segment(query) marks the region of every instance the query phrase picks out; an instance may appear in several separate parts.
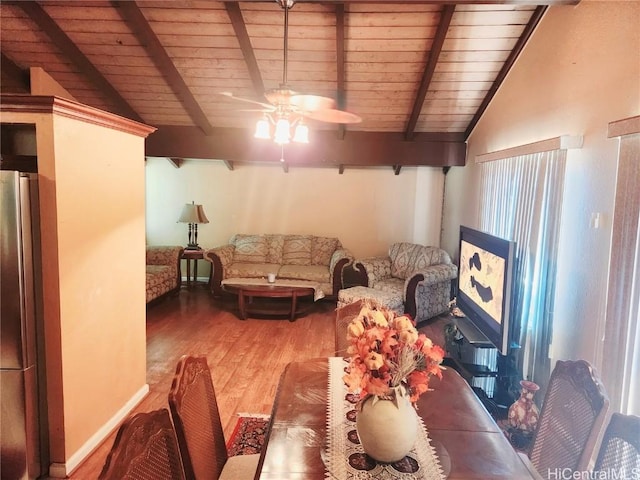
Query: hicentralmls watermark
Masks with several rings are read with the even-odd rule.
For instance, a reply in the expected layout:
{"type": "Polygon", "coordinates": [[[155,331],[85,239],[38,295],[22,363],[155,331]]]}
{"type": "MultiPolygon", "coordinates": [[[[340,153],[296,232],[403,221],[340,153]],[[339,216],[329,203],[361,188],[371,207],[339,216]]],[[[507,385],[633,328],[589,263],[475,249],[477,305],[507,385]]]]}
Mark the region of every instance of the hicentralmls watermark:
{"type": "Polygon", "coordinates": [[[630,468],[631,469],[619,468],[613,468],[589,471],[575,471],[569,468],[562,468],[548,469],[547,476],[547,480],[640,480],[640,467],[630,468]]]}

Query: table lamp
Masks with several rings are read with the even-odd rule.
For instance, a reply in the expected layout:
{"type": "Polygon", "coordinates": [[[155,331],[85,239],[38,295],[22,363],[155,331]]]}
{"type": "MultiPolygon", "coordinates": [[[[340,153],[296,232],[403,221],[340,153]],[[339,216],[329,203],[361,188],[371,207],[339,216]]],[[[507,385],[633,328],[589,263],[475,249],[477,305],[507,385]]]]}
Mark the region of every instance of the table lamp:
{"type": "Polygon", "coordinates": [[[180,216],[177,222],[180,223],[188,223],[188,244],[186,248],[188,250],[199,250],[200,248],[197,242],[197,225],[209,223],[209,222],[204,212],[202,205],[197,205],[193,202],[190,204],[185,204],[183,208],[180,216]]]}

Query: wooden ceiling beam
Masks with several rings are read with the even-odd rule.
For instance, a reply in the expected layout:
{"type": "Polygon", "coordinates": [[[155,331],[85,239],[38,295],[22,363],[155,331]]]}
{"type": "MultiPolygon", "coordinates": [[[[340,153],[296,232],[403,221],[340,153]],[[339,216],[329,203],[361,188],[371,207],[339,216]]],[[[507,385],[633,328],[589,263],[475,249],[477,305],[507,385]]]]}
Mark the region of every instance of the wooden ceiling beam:
{"type": "MultiPolygon", "coordinates": [[[[580,3],[580,0],[532,0],[529,2],[521,0],[384,0],[384,5],[403,4],[415,4],[440,5],[445,6],[454,3],[458,5],[488,5],[492,4],[501,5],[514,5],[518,6],[529,5],[544,5],[548,6],[567,5],[576,5],[580,3]]],[[[319,3],[323,4],[376,3],[382,0],[296,0],[296,3],[319,3]]],[[[273,3],[273,0],[253,0],[254,3],[273,3]]],[[[232,3],[237,3],[247,1],[245,0],[226,0],[232,3]]]]}
{"type": "Polygon", "coordinates": [[[7,76],[9,80],[22,90],[27,93],[30,91],[30,75],[29,70],[20,68],[16,63],[3,53],[0,53],[0,63],[2,67],[2,74],[7,76]]]}
{"type": "Polygon", "coordinates": [[[213,130],[206,115],[203,111],[157,36],[135,1],[121,1],[115,0],[111,3],[147,52],[153,62],[165,78],[168,84],[195,124],[209,135],[213,130]]]}
{"type": "Polygon", "coordinates": [[[445,5],[442,11],[437,29],[428,57],[421,81],[417,92],[412,111],[405,130],[405,139],[409,141],[413,138],[418,119],[422,110],[428,89],[433,77],[451,21],[455,9],[455,5],[445,5]]]}
{"type": "Polygon", "coordinates": [[[84,54],[73,41],[47,13],[37,2],[24,2],[16,3],[24,12],[52,41],[56,46],[95,86],[99,90],[119,109],[119,113],[128,118],[135,120],[139,122],[144,122],[138,114],[84,54]]]}
{"type": "MultiPolygon", "coordinates": [[[[337,84],[337,109],[344,110],[346,106],[345,85],[345,19],[344,4],[336,4],[336,40],[337,84]]],[[[344,139],[346,128],[345,124],[340,124],[338,128],[338,139],[344,139]]]]}
{"type": "Polygon", "coordinates": [[[172,126],[159,126],[158,131],[148,137],[146,141],[146,155],[154,157],[171,157],[209,159],[224,159],[231,162],[262,163],[278,163],[283,157],[289,166],[318,166],[342,168],[348,166],[461,166],[465,164],[466,145],[460,134],[431,134],[417,133],[412,142],[405,141],[402,133],[352,131],[342,140],[337,139],[334,132],[328,130],[316,131],[309,144],[287,144],[282,152],[280,146],[271,141],[255,139],[249,129],[216,128],[211,136],[203,135],[201,130],[194,127],[172,126]]]}
{"type": "Polygon", "coordinates": [[[241,49],[245,63],[247,67],[253,86],[257,96],[262,97],[265,92],[264,84],[251,42],[249,37],[241,10],[238,3],[226,1],[224,5],[230,20],[241,49]]]}
{"type": "Polygon", "coordinates": [[[508,57],[505,61],[502,67],[469,124],[465,132],[465,140],[468,138],[504,80],[529,39],[548,7],[546,6],[537,6],[529,21],[508,57]]]}

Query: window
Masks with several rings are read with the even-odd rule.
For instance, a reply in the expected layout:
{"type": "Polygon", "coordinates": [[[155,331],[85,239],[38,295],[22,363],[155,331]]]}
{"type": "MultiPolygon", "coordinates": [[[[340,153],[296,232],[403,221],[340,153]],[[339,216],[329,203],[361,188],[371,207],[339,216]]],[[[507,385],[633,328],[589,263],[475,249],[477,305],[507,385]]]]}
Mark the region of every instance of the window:
{"type": "Polygon", "coordinates": [[[639,317],[640,313],[640,233],[639,228],[640,208],[640,127],[640,116],[611,123],[609,127],[609,137],[620,137],[615,203],[614,210],[611,254],[604,343],[602,354],[602,378],[610,398],[612,409],[625,414],[640,415],[640,355],[639,351],[640,341],[639,317]]]}
{"type": "Polygon", "coordinates": [[[520,347],[515,356],[516,364],[523,377],[532,380],[544,388],[548,382],[550,372],[549,347],[551,343],[553,306],[555,293],[556,262],[566,158],[566,149],[581,145],[581,137],[560,137],[509,150],[479,156],[476,161],[481,162],[480,219],[480,228],[494,235],[517,242],[517,261],[514,274],[515,283],[512,304],[513,340],[519,343],[520,347]]]}

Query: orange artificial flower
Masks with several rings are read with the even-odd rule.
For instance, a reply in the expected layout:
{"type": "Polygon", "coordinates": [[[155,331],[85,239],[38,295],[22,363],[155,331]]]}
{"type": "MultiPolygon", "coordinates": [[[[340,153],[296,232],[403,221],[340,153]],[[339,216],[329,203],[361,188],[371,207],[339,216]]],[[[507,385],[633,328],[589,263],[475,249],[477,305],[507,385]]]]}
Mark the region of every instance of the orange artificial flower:
{"type": "Polygon", "coordinates": [[[367,395],[387,396],[393,388],[404,385],[409,393],[411,402],[415,403],[421,395],[429,390],[429,380],[434,375],[441,378],[441,365],[444,355],[444,350],[435,344],[425,335],[417,331],[413,319],[406,315],[398,316],[389,309],[365,305],[347,328],[349,364],[343,379],[349,391],[360,394],[362,398],[367,395]]]}

